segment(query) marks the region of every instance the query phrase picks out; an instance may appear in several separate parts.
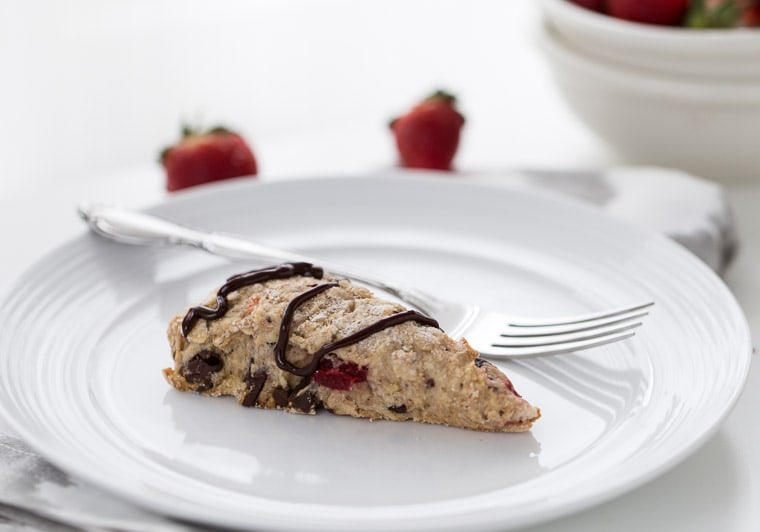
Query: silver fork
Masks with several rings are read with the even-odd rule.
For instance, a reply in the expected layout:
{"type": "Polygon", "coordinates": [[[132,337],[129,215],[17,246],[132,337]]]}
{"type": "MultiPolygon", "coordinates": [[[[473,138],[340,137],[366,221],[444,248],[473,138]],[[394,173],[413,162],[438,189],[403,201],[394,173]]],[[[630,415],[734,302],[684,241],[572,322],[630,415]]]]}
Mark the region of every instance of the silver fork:
{"type": "Polygon", "coordinates": [[[518,317],[482,310],[478,306],[445,301],[413,288],[405,287],[341,266],[295,253],[270,247],[242,237],[194,229],[159,217],[122,208],[102,205],[86,205],[79,208],[79,213],[95,233],[117,242],[138,245],[187,246],[198,248],[220,256],[278,262],[310,262],[321,266],[334,276],[343,277],[385,292],[436,319],[444,330],[454,338],[465,337],[470,345],[483,356],[498,358],[530,357],[582,350],[632,337],[653,303],[647,303],[577,316],[538,319],[518,317]]]}

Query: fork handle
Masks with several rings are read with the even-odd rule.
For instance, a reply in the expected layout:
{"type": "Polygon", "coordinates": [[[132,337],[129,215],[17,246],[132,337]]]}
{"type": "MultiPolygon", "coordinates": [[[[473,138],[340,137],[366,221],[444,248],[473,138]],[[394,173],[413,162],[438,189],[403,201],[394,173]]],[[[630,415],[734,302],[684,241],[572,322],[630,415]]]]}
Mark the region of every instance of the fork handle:
{"type": "Polygon", "coordinates": [[[79,214],[96,234],[117,242],[134,245],[173,246],[182,246],[198,248],[215,255],[237,259],[253,259],[263,261],[316,263],[337,277],[344,277],[386,292],[429,315],[436,316],[443,310],[444,304],[428,295],[421,293],[414,289],[391,284],[378,278],[354,271],[347,267],[312,258],[301,254],[279,249],[241,237],[221,233],[204,231],[184,226],[160,217],[119,207],[95,204],[79,206],[79,214]]]}

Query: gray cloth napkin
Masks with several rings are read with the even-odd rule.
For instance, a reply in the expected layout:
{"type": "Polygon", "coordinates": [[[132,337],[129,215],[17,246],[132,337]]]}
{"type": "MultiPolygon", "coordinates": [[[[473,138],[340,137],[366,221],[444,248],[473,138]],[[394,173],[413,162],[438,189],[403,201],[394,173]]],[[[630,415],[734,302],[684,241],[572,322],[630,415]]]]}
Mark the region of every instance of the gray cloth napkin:
{"type": "MultiPolygon", "coordinates": [[[[520,189],[539,190],[572,197],[596,205],[611,215],[664,234],[681,243],[720,274],[730,262],[736,250],[736,234],[724,192],[719,185],[676,171],[657,168],[615,168],[602,172],[522,171],[467,174],[462,177],[520,189]]],[[[0,435],[0,526],[6,530],[28,530],[63,531],[77,530],[190,531],[196,527],[153,514],[74,478],[48,463],[22,441],[9,435],[0,435]]]]}
{"type": "Polygon", "coordinates": [[[8,530],[36,530],[68,532],[75,530],[98,531],[114,530],[139,531],[185,532],[197,529],[142,510],[95,487],[73,478],[49,463],[22,441],[9,435],[0,435],[0,524],[8,530]]]}
{"type": "Polygon", "coordinates": [[[718,274],[722,274],[731,262],[737,250],[737,234],[725,192],[722,186],[677,170],[654,167],[616,167],[601,172],[526,170],[507,174],[489,173],[473,174],[473,179],[514,188],[540,191],[551,194],[570,197],[595,205],[610,215],[640,227],[668,236],[688,249],[718,274]]]}

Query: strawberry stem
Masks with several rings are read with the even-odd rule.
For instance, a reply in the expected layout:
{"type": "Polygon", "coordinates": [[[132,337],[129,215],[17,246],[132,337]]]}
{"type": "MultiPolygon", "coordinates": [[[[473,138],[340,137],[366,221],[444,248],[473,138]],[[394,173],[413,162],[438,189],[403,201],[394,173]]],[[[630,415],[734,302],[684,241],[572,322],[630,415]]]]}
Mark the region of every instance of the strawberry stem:
{"type": "Polygon", "coordinates": [[[207,134],[228,134],[233,132],[227,128],[223,126],[216,126],[208,130],[207,134]]]}
{"type": "Polygon", "coordinates": [[[448,103],[453,106],[456,102],[456,97],[452,94],[442,89],[438,89],[425,99],[425,101],[443,101],[448,103]]]}
{"type": "Polygon", "coordinates": [[[739,4],[734,0],[725,0],[716,5],[709,5],[703,0],[692,0],[686,17],[685,26],[692,28],[731,28],[737,26],[741,18],[743,11],[739,4]]]}
{"type": "Polygon", "coordinates": [[[198,133],[197,129],[196,129],[191,126],[187,124],[183,124],[181,130],[181,138],[186,138],[197,135],[198,133]]]}

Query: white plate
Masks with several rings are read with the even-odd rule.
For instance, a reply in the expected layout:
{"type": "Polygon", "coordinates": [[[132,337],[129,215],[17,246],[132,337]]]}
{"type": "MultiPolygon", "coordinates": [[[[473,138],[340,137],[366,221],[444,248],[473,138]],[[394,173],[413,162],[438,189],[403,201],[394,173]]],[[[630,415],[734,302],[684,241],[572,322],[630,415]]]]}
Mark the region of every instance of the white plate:
{"type": "Polygon", "coordinates": [[[607,500],[663,472],[703,443],[734,404],[747,376],[751,346],[745,319],[724,285],[694,257],[667,239],[638,231],[578,204],[450,179],[410,178],[320,179],[265,184],[237,181],[180,194],[152,211],[198,226],[252,235],[269,243],[376,271],[446,296],[512,312],[537,315],[568,314],[651,300],[657,303],[640,332],[631,340],[578,354],[501,364],[521,393],[544,412],[531,433],[491,434],[413,423],[371,422],[321,413],[315,417],[241,408],[231,399],[212,399],[176,391],[165,384],[160,370],[171,363],[164,330],[170,316],[207,294],[229,274],[251,268],[251,264],[231,264],[195,251],[123,247],[87,234],[56,250],[23,277],[5,300],[0,328],[0,402],[5,417],[24,438],[60,467],[144,506],[169,515],[219,525],[273,529],[347,530],[362,529],[505,529],[551,519],[607,500]]]}

